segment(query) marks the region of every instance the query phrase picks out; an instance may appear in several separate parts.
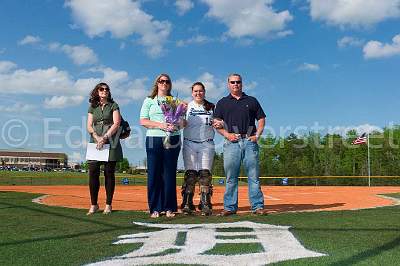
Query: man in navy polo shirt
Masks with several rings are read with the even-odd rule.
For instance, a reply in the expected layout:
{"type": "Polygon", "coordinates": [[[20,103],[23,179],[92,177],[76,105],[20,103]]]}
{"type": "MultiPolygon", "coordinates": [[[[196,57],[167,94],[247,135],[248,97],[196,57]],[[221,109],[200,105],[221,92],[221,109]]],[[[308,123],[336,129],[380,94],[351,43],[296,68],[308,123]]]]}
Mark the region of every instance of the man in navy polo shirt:
{"type": "Polygon", "coordinates": [[[256,214],[264,214],[264,198],[261,190],[259,178],[259,147],[257,143],[263,131],[265,124],[265,113],[256,98],[249,96],[242,91],[242,77],[238,74],[231,74],[228,78],[228,86],[230,94],[218,101],[214,113],[215,127],[222,127],[216,130],[225,138],[223,153],[224,165],[224,169],[226,177],[226,186],[224,196],[224,209],[220,215],[225,216],[235,214],[238,208],[238,179],[240,172],[241,161],[243,161],[248,177],[248,184],[249,198],[252,212],[256,214]],[[257,119],[257,127],[255,122],[257,119]]]}

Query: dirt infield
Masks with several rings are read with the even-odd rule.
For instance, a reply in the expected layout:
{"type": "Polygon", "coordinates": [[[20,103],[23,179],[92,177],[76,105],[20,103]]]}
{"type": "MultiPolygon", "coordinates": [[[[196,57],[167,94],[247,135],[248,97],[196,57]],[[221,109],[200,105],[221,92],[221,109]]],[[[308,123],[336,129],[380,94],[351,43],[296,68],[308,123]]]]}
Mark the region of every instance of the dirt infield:
{"type": "MultiPolygon", "coordinates": [[[[266,211],[270,213],[278,212],[321,211],[346,210],[363,209],[400,204],[396,200],[382,197],[378,194],[400,193],[400,187],[299,187],[266,186],[262,188],[264,194],[266,211]]],[[[62,206],[72,208],[80,208],[87,209],[90,204],[90,200],[88,187],[84,186],[0,186],[0,191],[10,191],[36,193],[47,195],[39,200],[39,203],[54,206],[62,206]]],[[[134,210],[147,211],[147,194],[145,186],[117,186],[114,198],[113,205],[113,210],[134,210]]],[[[249,205],[246,186],[239,186],[239,212],[245,212],[249,211],[249,205]]],[[[214,186],[213,206],[216,211],[222,210],[223,206],[223,197],[224,187],[214,186]]],[[[105,197],[104,187],[100,189],[99,200],[100,207],[104,207],[105,197]]],[[[181,200],[180,193],[177,193],[179,203],[181,200]]],[[[198,203],[199,197],[195,197],[195,203],[198,203]]]]}

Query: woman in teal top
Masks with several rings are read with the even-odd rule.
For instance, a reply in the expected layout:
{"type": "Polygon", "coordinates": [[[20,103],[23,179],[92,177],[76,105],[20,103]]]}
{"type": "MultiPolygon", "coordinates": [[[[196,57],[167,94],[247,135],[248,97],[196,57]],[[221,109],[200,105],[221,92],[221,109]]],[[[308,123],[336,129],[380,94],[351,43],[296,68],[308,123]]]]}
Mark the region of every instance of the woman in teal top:
{"type": "Polygon", "coordinates": [[[95,86],[90,95],[90,105],[88,110],[87,129],[91,136],[90,143],[97,143],[97,148],[101,149],[105,143],[110,144],[109,158],[107,162],[93,161],[89,161],[89,185],[91,200],[91,206],[87,214],[89,215],[93,214],[99,210],[98,202],[98,196],[100,185],[99,177],[100,175],[100,165],[104,163],[104,169],[106,196],[106,206],[103,212],[105,214],[110,214],[112,210],[112,201],[115,188],[115,174],[116,162],[123,159],[122,149],[117,132],[120,125],[121,118],[118,104],[112,99],[109,86],[105,83],[100,83],[95,86]]]}
{"type": "Polygon", "coordinates": [[[167,217],[174,217],[177,210],[176,181],[176,177],[177,163],[180,150],[180,131],[173,125],[165,122],[165,118],[159,105],[164,101],[166,96],[171,96],[171,92],[172,86],[170,77],[166,74],[161,74],[155,79],[151,94],[144,100],[140,114],[140,124],[147,128],[146,139],[146,146],[148,175],[147,179],[148,197],[148,203],[151,217],[155,218],[159,217],[161,213],[165,212],[167,217]],[[164,139],[167,135],[166,132],[172,132],[170,139],[171,148],[166,148],[163,144],[164,139]]]}

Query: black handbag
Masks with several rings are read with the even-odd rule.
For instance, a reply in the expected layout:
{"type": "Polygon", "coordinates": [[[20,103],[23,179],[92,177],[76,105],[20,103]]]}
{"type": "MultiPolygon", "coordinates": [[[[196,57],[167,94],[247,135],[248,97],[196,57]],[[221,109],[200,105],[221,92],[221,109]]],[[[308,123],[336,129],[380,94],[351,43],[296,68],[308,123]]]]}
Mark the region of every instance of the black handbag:
{"type": "MultiPolygon", "coordinates": [[[[125,120],[124,120],[121,115],[121,120],[120,125],[116,134],[112,136],[112,138],[114,141],[118,139],[124,139],[130,136],[131,130],[129,123],[125,120]]],[[[104,124],[104,122],[103,121],[99,121],[94,124],[104,124]]],[[[111,126],[111,124],[105,124],[107,127],[107,131],[111,126]]]]}
{"type": "Polygon", "coordinates": [[[120,126],[118,131],[119,137],[119,139],[124,139],[130,136],[131,130],[129,123],[125,120],[124,120],[121,115],[121,119],[120,126]]]}

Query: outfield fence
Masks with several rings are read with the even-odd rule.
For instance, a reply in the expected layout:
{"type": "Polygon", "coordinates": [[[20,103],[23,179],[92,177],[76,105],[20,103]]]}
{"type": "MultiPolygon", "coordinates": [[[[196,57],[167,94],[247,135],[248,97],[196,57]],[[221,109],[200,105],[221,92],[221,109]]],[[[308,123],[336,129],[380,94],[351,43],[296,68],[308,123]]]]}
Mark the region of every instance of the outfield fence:
{"type": "MultiPolygon", "coordinates": [[[[279,185],[302,186],[308,186],[312,185],[317,186],[378,186],[395,186],[400,185],[400,176],[338,176],[289,176],[287,177],[260,177],[262,185],[279,185]]],[[[244,181],[247,177],[241,177],[244,181]]]]}

